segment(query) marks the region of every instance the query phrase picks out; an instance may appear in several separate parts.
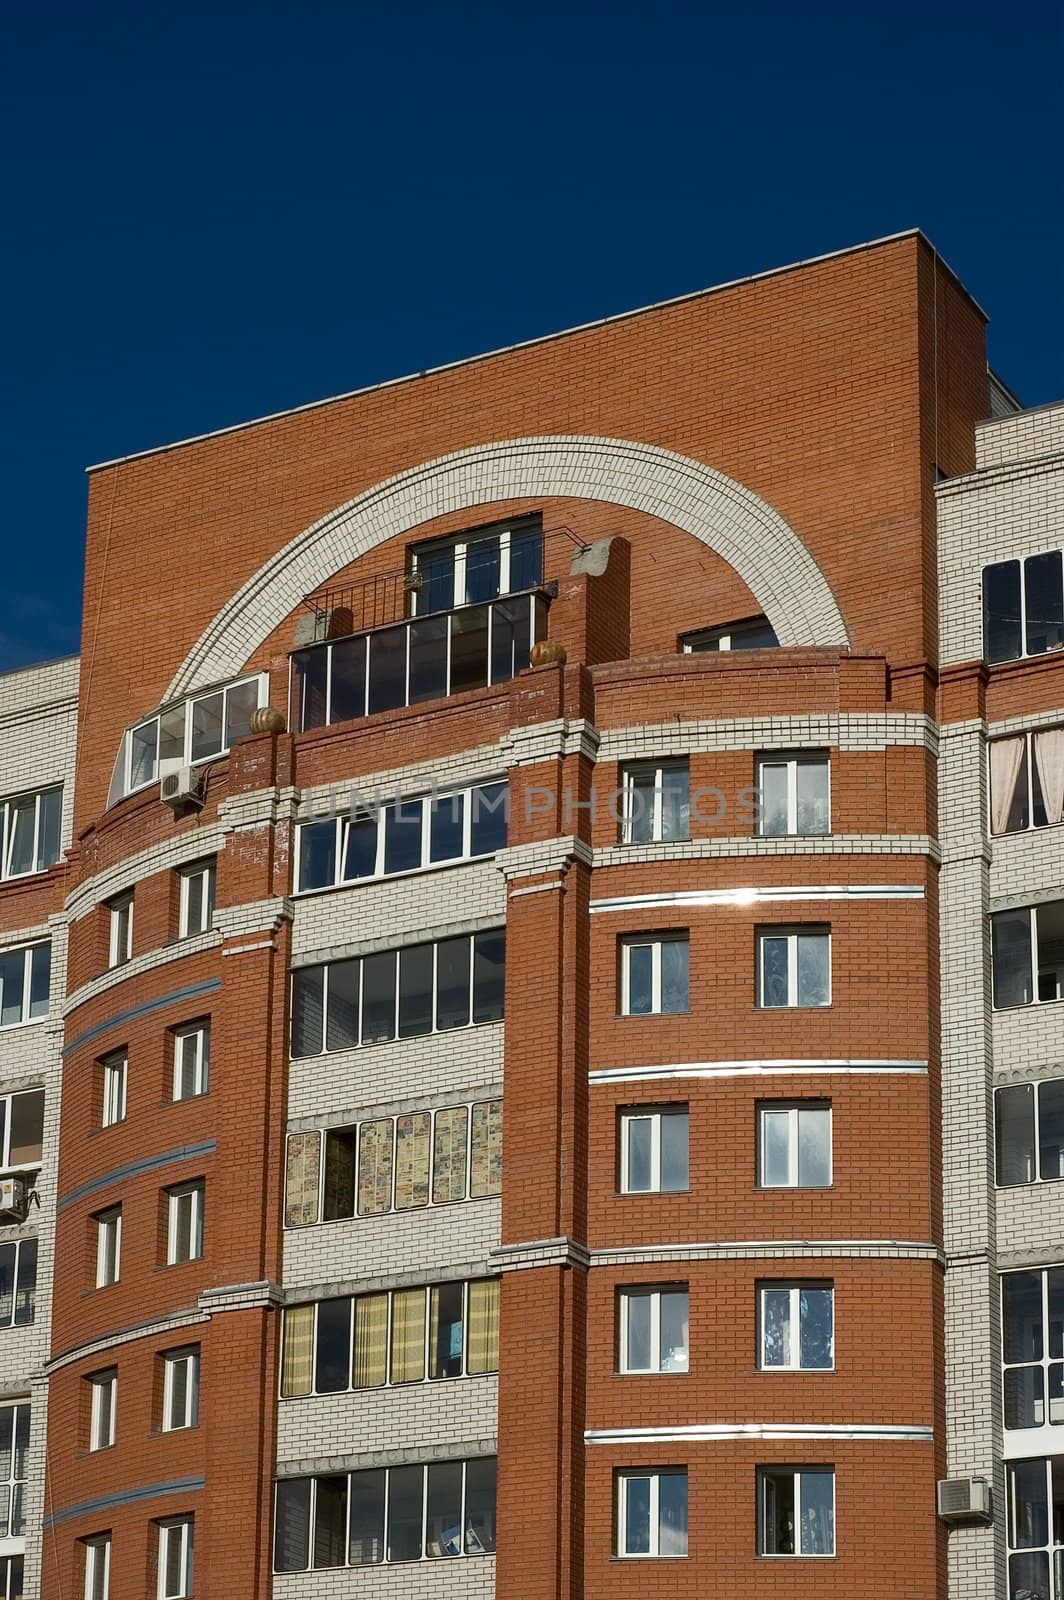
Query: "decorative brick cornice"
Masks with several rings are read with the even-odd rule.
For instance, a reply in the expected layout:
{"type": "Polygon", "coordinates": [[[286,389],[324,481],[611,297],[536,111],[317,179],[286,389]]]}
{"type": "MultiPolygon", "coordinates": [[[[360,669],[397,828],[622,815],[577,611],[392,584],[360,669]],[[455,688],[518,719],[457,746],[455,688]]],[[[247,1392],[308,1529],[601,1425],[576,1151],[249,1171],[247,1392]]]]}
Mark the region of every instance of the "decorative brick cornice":
{"type": "Polygon", "coordinates": [[[570,834],[507,848],[496,853],[495,864],[507,883],[524,878],[536,877],[552,873],[567,873],[574,859],[590,867],[594,859],[591,847],[570,834]]]}
{"type": "Polygon", "coordinates": [[[499,742],[508,766],[532,765],[580,754],[593,762],[597,757],[601,737],[598,730],[586,719],[563,719],[512,728],[499,742]]]}
{"type": "Polygon", "coordinates": [[[497,1246],[491,1252],[492,1263],[502,1272],[543,1268],[576,1267],[586,1270],[590,1264],[591,1257],[586,1246],[566,1236],[537,1240],[497,1246]]]}
{"type": "Polygon", "coordinates": [[[212,823],[193,830],[185,831],[126,858],[96,875],[82,880],[66,899],[65,907],[69,920],[75,921],[101,902],[134,887],[140,880],[166,870],[171,870],[215,854],[224,849],[225,831],[220,823],[212,823]]]}
{"type": "Polygon", "coordinates": [[[294,820],[299,806],[300,790],[291,786],[233,794],[219,804],[218,814],[223,831],[227,833],[248,828],[266,826],[294,820]]]}
{"type": "Polygon", "coordinates": [[[208,1288],[201,1293],[198,1300],[199,1309],[211,1316],[226,1313],[277,1309],[283,1304],[284,1294],[279,1285],[271,1280],[261,1280],[256,1282],[208,1288]]]}

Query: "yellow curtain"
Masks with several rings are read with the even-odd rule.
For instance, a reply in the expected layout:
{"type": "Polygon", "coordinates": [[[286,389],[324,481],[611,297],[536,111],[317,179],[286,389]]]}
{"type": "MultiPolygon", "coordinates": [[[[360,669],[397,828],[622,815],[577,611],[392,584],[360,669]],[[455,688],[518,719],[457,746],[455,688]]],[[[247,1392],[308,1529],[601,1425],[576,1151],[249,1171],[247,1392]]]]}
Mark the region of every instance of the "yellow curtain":
{"type": "Polygon", "coordinates": [[[391,1379],[392,1384],[421,1381],[425,1378],[425,1289],[394,1291],[392,1298],[391,1379]]]}
{"type": "Polygon", "coordinates": [[[359,1296],[354,1302],[355,1312],[353,1376],[353,1386],[357,1388],[383,1385],[386,1381],[387,1325],[388,1295],[359,1296]]]}
{"type": "Polygon", "coordinates": [[[467,1372],[471,1374],[493,1372],[498,1370],[499,1322],[500,1306],[500,1279],[471,1281],[468,1293],[468,1321],[467,1372]]]}
{"type": "Polygon", "coordinates": [[[308,1396],[313,1390],[314,1305],[287,1307],[284,1318],[281,1392],[284,1397],[308,1396]]]}

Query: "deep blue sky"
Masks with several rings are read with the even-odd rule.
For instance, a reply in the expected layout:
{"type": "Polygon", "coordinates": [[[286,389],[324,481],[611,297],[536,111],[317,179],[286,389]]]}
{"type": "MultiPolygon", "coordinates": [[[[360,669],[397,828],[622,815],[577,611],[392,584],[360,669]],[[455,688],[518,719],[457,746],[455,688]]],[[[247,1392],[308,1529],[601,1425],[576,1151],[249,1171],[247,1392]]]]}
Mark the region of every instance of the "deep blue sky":
{"type": "Polygon", "coordinates": [[[658,1],[654,4],[334,4],[40,4],[6,7],[0,22],[0,138],[4,152],[0,287],[4,318],[0,425],[4,529],[0,669],[78,649],[86,465],[909,227],[921,225],[991,316],[990,359],[1028,405],[1064,397],[1064,229],[1060,165],[1064,47],[1058,0],[886,5],[658,1]]]}

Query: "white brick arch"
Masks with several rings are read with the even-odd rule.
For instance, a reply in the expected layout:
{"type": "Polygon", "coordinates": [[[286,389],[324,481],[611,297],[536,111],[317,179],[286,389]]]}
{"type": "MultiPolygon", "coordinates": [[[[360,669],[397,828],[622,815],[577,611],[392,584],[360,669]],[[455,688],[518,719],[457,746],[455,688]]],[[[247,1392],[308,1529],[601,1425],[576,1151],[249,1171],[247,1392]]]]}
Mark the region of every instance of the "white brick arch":
{"type": "Polygon", "coordinates": [[[269,559],[219,611],[187,656],[168,689],[167,700],[238,674],[250,656],[306,595],[323,586],[332,575],[378,545],[435,517],[513,499],[564,497],[602,501],[649,513],[694,535],[732,567],[750,589],[784,646],[846,647],[849,637],[835,598],[815,559],[789,525],[761,498],[735,480],[701,462],[651,444],[602,437],[544,435],[482,444],[433,460],[382,481],[316,522],[269,559]]]}

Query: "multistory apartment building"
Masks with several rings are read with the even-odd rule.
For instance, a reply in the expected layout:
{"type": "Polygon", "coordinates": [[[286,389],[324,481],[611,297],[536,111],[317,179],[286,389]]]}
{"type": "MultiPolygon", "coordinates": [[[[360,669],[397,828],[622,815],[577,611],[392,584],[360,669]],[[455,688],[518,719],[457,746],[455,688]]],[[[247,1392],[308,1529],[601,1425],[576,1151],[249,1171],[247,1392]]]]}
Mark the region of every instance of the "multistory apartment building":
{"type": "MultiPolygon", "coordinates": [[[[923,235],[912,233],[92,469],[73,817],[62,863],[1,893],[15,949],[53,936],[51,1003],[0,1091],[46,1086],[39,1207],[9,1237],[39,1237],[38,1311],[54,1214],[59,1261],[50,1323],[11,1329],[4,1388],[29,1407],[25,1594],[93,1600],[487,1600],[681,1600],[712,1593],[919,1600],[1061,1599],[1054,1441],[1064,1383],[1054,1257],[1055,938],[1064,880],[1052,857],[1064,798],[1053,649],[1064,633],[1059,536],[1048,509],[1061,412],[1023,413],[987,371],[983,314],[923,235]]],[[[60,679],[72,730],[73,662],[30,673],[32,738],[60,679]]],[[[51,767],[11,768],[10,795],[69,782],[69,742],[51,767]]]]}

